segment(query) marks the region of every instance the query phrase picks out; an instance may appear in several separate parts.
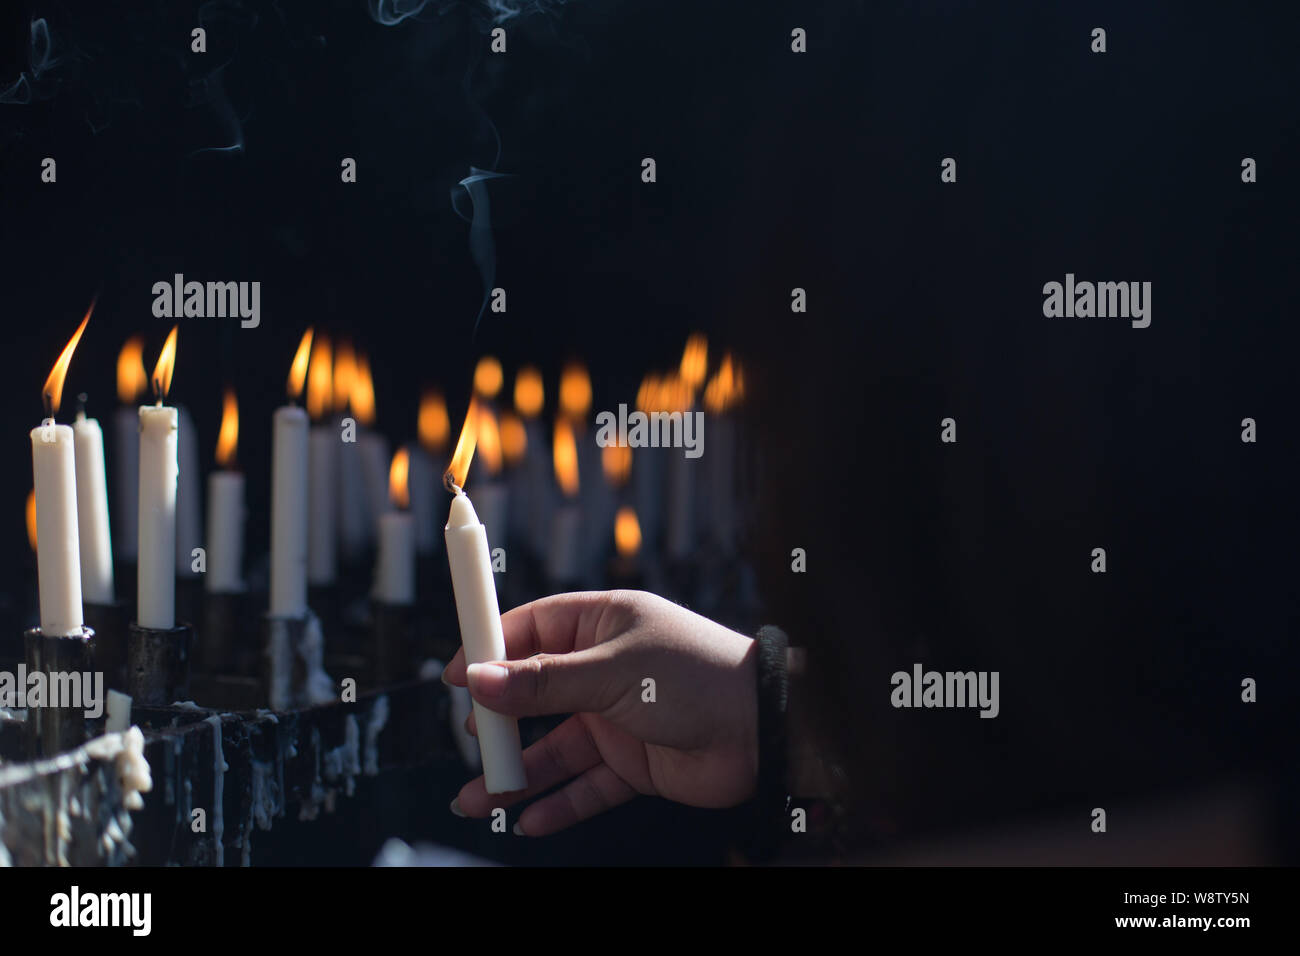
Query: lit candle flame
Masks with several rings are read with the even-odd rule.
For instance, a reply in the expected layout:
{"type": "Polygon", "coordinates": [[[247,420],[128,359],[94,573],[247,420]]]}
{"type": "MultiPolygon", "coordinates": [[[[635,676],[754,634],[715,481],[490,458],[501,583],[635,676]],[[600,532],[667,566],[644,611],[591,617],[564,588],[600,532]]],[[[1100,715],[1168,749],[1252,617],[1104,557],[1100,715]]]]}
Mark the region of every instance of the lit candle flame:
{"type": "Polygon", "coordinates": [[[389,493],[394,506],[400,509],[406,509],[409,505],[409,451],[403,446],[394,455],[390,466],[389,485],[389,493]]]}
{"type": "Polygon", "coordinates": [[[356,375],[356,355],[349,341],[343,339],[334,352],[333,379],[333,408],[341,412],[349,406],[356,375]]]}
{"type": "Polygon", "coordinates": [[[444,485],[450,491],[459,492],[465,483],[477,442],[478,412],[479,407],[477,399],[472,398],[467,414],[450,463],[444,475],[444,485]]]}
{"type": "Polygon", "coordinates": [[[724,357],[718,370],[705,388],[703,398],[704,404],[707,410],[714,413],[721,413],[736,405],[743,396],[743,379],[738,365],[729,352],[724,357]]]}
{"type": "Polygon", "coordinates": [[[680,364],[679,374],[682,380],[692,389],[698,388],[705,380],[707,372],[707,365],[708,349],[706,337],[700,333],[695,333],[690,336],[685,346],[680,364]]]}
{"type": "Polygon", "coordinates": [[[363,354],[359,354],[356,361],[356,370],[350,396],[350,406],[358,422],[363,425],[370,426],[374,424],[376,417],[374,388],[368,358],[363,354]]]}
{"type": "Polygon", "coordinates": [[[592,400],[592,387],[590,377],[586,368],[582,363],[574,361],[566,364],[562,372],[559,393],[559,406],[562,414],[576,420],[584,419],[591,406],[592,400]]]}
{"type": "Polygon", "coordinates": [[[484,356],[479,361],[475,369],[473,381],[475,391],[482,397],[488,399],[495,398],[500,391],[503,383],[503,370],[499,360],[491,356],[484,356]]]}
{"type": "Polygon", "coordinates": [[[144,344],[142,336],[132,336],[124,345],[117,359],[117,391],[120,402],[127,405],[135,404],[148,387],[148,377],[143,360],[144,344]]]}
{"type": "Polygon", "coordinates": [[[567,497],[572,498],[579,493],[579,474],[577,448],[572,424],[566,418],[558,418],[555,424],[553,446],[553,461],[556,479],[561,489],[567,497]]]}
{"type": "Polygon", "coordinates": [[[693,389],[678,375],[670,374],[660,377],[649,374],[642,383],[637,396],[636,403],[639,410],[648,414],[655,412],[671,413],[675,411],[683,413],[689,411],[694,399],[693,389]]]}
{"type": "Polygon", "coordinates": [[[629,506],[624,506],[617,511],[614,532],[617,552],[620,556],[631,557],[637,553],[641,545],[642,538],[638,520],[634,509],[629,506]]]}
{"type": "Polygon", "coordinates": [[[632,449],[626,445],[611,444],[604,446],[601,450],[602,469],[605,475],[612,485],[619,487],[625,485],[630,475],[632,456],[632,449]]]}
{"type": "Polygon", "coordinates": [[[48,417],[53,417],[59,409],[66,374],[74,351],[84,331],[95,306],[95,300],[92,300],[86,314],[75,332],[60,354],[45,383],[43,393],[48,417]]]}
{"type": "Polygon", "coordinates": [[[35,490],[33,488],[27,496],[26,505],[26,524],[28,540],[32,551],[36,553],[37,547],[37,519],[35,490]]]}
{"type": "Polygon", "coordinates": [[[229,468],[235,464],[238,438],[238,408],[236,394],[233,388],[227,386],[224,391],[222,416],[215,456],[218,467],[229,468]]]}
{"type": "Polygon", "coordinates": [[[450,425],[445,399],[440,391],[431,388],[425,390],[422,395],[418,413],[417,432],[421,445],[431,453],[442,452],[445,448],[449,439],[450,425]]]}
{"type": "Polygon", "coordinates": [[[490,407],[483,403],[479,408],[477,428],[477,450],[481,461],[486,468],[489,475],[493,476],[499,473],[502,466],[502,454],[500,437],[497,420],[490,407]]]}
{"type": "Polygon", "coordinates": [[[308,370],[306,402],[307,412],[312,419],[317,421],[329,414],[333,395],[332,371],[333,371],[331,342],[328,335],[323,334],[314,338],[308,370]]]}
{"type": "Polygon", "coordinates": [[[177,351],[178,326],[173,326],[161,350],[152,378],[154,392],[157,403],[161,405],[165,400],[170,390],[174,371],[177,351]]]}
{"type": "Polygon", "coordinates": [[[287,393],[291,401],[296,401],[302,394],[306,378],[314,329],[310,326],[303,335],[295,354],[287,382],[287,393]]]}
{"type": "Polygon", "coordinates": [[[513,468],[521,462],[526,452],[527,446],[527,433],[523,422],[518,415],[510,412],[504,412],[501,417],[499,427],[503,457],[506,465],[513,468]]]}
{"type": "Polygon", "coordinates": [[[525,366],[517,371],[514,389],[514,399],[516,410],[525,418],[535,418],[541,413],[544,402],[544,390],[542,376],[540,370],[533,366],[525,366]]]}

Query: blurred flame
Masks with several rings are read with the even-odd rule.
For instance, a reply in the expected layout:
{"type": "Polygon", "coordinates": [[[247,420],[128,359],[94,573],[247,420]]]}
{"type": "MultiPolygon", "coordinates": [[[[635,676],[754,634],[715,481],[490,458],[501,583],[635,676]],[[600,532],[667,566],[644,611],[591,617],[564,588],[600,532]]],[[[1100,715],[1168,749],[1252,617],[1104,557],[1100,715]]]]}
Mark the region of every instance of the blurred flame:
{"type": "Polygon", "coordinates": [[[566,418],[558,418],[555,424],[553,446],[553,461],[556,479],[563,493],[571,498],[577,495],[579,490],[579,474],[577,448],[572,424],[566,418]]]}
{"type": "Polygon", "coordinates": [[[58,412],[67,371],[74,351],[84,331],[95,306],[93,299],[84,317],[77,329],[60,354],[45,383],[42,393],[50,416],[58,412]]]}
{"type": "Polygon", "coordinates": [[[333,366],[331,341],[327,335],[323,334],[316,337],[311,350],[307,382],[306,407],[310,417],[314,420],[319,420],[330,412],[333,398],[333,366]]]}
{"type": "Polygon", "coordinates": [[[680,364],[679,374],[682,380],[692,389],[698,388],[705,380],[707,372],[707,365],[708,349],[706,337],[700,333],[695,333],[689,337],[685,346],[680,364]]]}
{"type": "Polygon", "coordinates": [[[170,389],[174,371],[177,349],[178,326],[174,326],[164,343],[152,377],[156,399],[160,403],[165,400],[170,389]]]}
{"type": "Polygon", "coordinates": [[[235,464],[238,438],[238,410],[236,394],[233,388],[227,387],[224,392],[223,403],[223,410],[215,456],[218,467],[229,468],[235,464]]]}
{"type": "Polygon", "coordinates": [[[743,379],[738,366],[729,352],[724,357],[718,370],[705,388],[703,398],[706,409],[714,413],[721,413],[736,405],[743,396],[743,379]]]}
{"type": "Polygon", "coordinates": [[[499,427],[502,450],[505,464],[511,467],[516,466],[524,457],[527,447],[527,433],[523,422],[516,413],[504,412],[501,417],[499,427]]]}
{"type": "Polygon", "coordinates": [[[309,327],[305,332],[295,353],[287,383],[287,393],[290,399],[296,400],[302,393],[306,377],[314,328],[309,327]]]}
{"type": "Polygon", "coordinates": [[[450,463],[444,477],[444,484],[451,490],[450,484],[460,487],[464,486],[477,441],[477,433],[479,414],[479,404],[477,398],[471,398],[470,405],[450,463]]]}
{"type": "Polygon", "coordinates": [[[374,425],[376,416],[373,383],[368,358],[363,353],[356,359],[356,371],[350,396],[350,404],[357,421],[366,426],[374,425]]]}
{"type": "Polygon", "coordinates": [[[670,374],[663,376],[647,375],[639,388],[636,400],[637,409],[645,413],[662,412],[670,413],[674,411],[685,412],[689,410],[694,400],[694,390],[676,374],[670,374]]]}
{"type": "Polygon", "coordinates": [[[630,474],[632,458],[632,449],[626,445],[611,444],[603,447],[601,451],[602,469],[608,480],[616,487],[621,487],[626,483],[630,474]]]}
{"type": "Polygon", "coordinates": [[[482,462],[486,467],[489,475],[497,475],[502,467],[502,452],[497,420],[489,405],[483,404],[479,408],[477,427],[477,448],[482,462]]]}
{"type": "Polygon", "coordinates": [[[37,524],[36,501],[35,491],[33,488],[27,496],[26,505],[26,525],[29,544],[34,553],[37,549],[37,524]]]}
{"type": "Polygon", "coordinates": [[[541,413],[544,402],[544,390],[542,376],[540,370],[533,366],[525,366],[517,372],[514,389],[514,400],[517,411],[525,418],[535,418],[541,413]]]}
{"type": "Polygon", "coordinates": [[[356,375],[356,355],[349,341],[342,340],[334,353],[333,378],[333,408],[342,413],[350,401],[356,375]]]}
{"type": "Polygon", "coordinates": [[[641,533],[638,520],[634,509],[629,506],[624,506],[618,510],[616,515],[614,533],[617,552],[620,556],[629,557],[637,553],[641,545],[641,533]]]}
{"type": "Polygon", "coordinates": [[[446,446],[449,439],[450,424],[445,399],[440,391],[430,388],[423,392],[419,408],[417,429],[419,441],[424,448],[432,452],[442,451],[446,446]]]}
{"type": "Polygon", "coordinates": [[[503,380],[503,373],[502,366],[499,360],[491,356],[484,356],[479,361],[475,369],[473,380],[474,389],[481,396],[488,399],[495,398],[502,388],[503,380]]]}
{"type": "Polygon", "coordinates": [[[148,378],[143,361],[144,342],[142,336],[132,336],[124,345],[117,359],[117,391],[120,402],[130,405],[137,401],[147,388],[148,378]]]}
{"type": "Polygon", "coordinates": [[[562,372],[559,391],[559,404],[561,413],[575,419],[583,419],[592,405],[592,389],[590,377],[586,368],[582,363],[574,361],[566,364],[562,372]]]}
{"type": "Polygon", "coordinates": [[[404,509],[409,506],[409,451],[403,446],[394,454],[390,468],[389,483],[389,492],[391,500],[397,508],[404,509]]]}

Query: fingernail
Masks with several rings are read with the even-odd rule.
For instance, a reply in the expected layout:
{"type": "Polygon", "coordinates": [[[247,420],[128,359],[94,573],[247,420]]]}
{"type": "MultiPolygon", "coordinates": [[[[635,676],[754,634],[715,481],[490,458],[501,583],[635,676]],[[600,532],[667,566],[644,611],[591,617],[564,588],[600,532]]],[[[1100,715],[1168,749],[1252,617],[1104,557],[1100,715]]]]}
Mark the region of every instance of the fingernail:
{"type": "Polygon", "coordinates": [[[455,815],[461,818],[466,818],[467,814],[462,810],[459,801],[458,797],[451,801],[449,809],[455,815]]]}
{"type": "Polygon", "coordinates": [[[475,691],[481,696],[495,697],[504,693],[509,675],[508,669],[497,664],[471,664],[467,670],[467,676],[475,691]]]}
{"type": "Polygon", "coordinates": [[[527,836],[520,823],[516,822],[513,827],[513,831],[514,835],[519,836],[527,836]]]}
{"type": "Polygon", "coordinates": [[[440,676],[440,679],[443,684],[449,687],[455,686],[448,679],[447,670],[444,668],[440,676]]]}

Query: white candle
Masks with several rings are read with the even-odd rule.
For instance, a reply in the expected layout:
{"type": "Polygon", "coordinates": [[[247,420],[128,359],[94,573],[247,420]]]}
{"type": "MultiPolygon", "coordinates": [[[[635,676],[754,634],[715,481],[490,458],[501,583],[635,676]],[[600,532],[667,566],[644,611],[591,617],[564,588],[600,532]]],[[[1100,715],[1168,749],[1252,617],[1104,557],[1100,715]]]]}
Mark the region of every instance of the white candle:
{"type": "Polygon", "coordinates": [[[551,532],[553,504],[550,484],[551,480],[551,464],[544,430],[540,421],[531,419],[525,422],[527,440],[525,461],[523,467],[527,477],[528,494],[527,505],[530,525],[529,537],[534,553],[540,557],[547,554],[551,532]]]}
{"type": "Polygon", "coordinates": [[[369,430],[359,430],[358,440],[367,507],[367,543],[373,541],[377,532],[379,516],[390,510],[388,494],[388,475],[389,457],[388,442],[383,436],[369,430]]]}
{"type": "Polygon", "coordinates": [[[176,504],[178,469],[178,415],[176,407],[158,405],[140,407],[138,542],[139,546],[138,571],[137,621],[144,628],[169,629],[175,626],[174,602],[175,594],[176,504]]]}
{"type": "Polygon", "coordinates": [[[671,449],[667,463],[669,483],[669,503],[667,519],[666,546],[669,556],[677,560],[685,560],[693,554],[695,543],[695,463],[699,459],[688,459],[680,449],[671,449]]]}
{"type": "Polygon", "coordinates": [[[636,449],[633,459],[632,489],[643,542],[643,550],[653,553],[661,537],[663,486],[663,463],[664,449],[643,446],[636,449]]]}
{"type": "Polygon", "coordinates": [[[242,575],[243,531],[245,515],[245,479],[242,473],[231,470],[221,469],[210,474],[208,484],[208,539],[205,587],[209,593],[237,593],[245,589],[242,575]]]}
{"type": "Polygon", "coordinates": [[[83,623],[73,428],[48,420],[31,431],[34,485],[36,499],[40,612],[41,632],[49,637],[80,634],[83,623]]]}
{"type": "Polygon", "coordinates": [[[417,445],[409,448],[410,460],[409,475],[411,510],[415,531],[416,550],[421,554],[429,554],[435,550],[437,541],[435,512],[441,487],[438,481],[437,469],[428,453],[417,445]]]}
{"type": "Polygon", "coordinates": [[[202,546],[203,542],[201,519],[201,509],[199,453],[197,432],[192,418],[186,409],[178,407],[178,481],[176,505],[176,566],[178,575],[183,578],[195,577],[193,550],[202,546]]]}
{"type": "Polygon", "coordinates": [[[375,585],[373,595],[378,602],[394,605],[412,605],[415,600],[415,558],[414,525],[410,512],[398,510],[381,515],[379,521],[379,546],[375,585]]]}
{"type": "Polygon", "coordinates": [[[327,423],[311,427],[309,438],[309,473],[308,504],[310,519],[308,527],[308,583],[314,586],[326,586],[335,583],[337,575],[337,536],[335,524],[338,508],[336,502],[337,456],[340,443],[338,431],[327,423]]]}
{"type": "Polygon", "coordinates": [[[554,511],[546,565],[548,578],[554,584],[568,585],[579,582],[582,577],[581,532],[583,523],[581,507],[575,502],[567,501],[554,511]]]}
{"type": "MultiPolygon", "coordinates": [[[[467,495],[459,492],[452,500],[445,532],[445,538],[460,628],[467,665],[505,659],[506,650],[490,560],[487,535],[467,495]]],[[[525,789],[527,785],[517,721],[513,718],[491,711],[475,701],[473,705],[486,789],[491,794],[525,789]]]]}
{"type": "Polygon", "coordinates": [[[339,438],[337,453],[338,475],[337,512],[340,550],[346,559],[353,560],[364,550],[369,539],[368,533],[370,510],[364,482],[360,447],[353,430],[351,442],[343,440],[345,434],[341,420],[336,422],[339,438]]]}
{"type": "Polygon", "coordinates": [[[271,616],[301,618],[307,611],[308,484],[307,472],[309,419],[306,411],[296,406],[284,406],[275,411],[273,429],[272,499],[270,600],[271,616]]]}
{"type": "Polygon", "coordinates": [[[119,558],[134,562],[138,554],[139,434],[139,418],[137,410],[132,407],[122,407],[117,410],[114,417],[115,447],[116,518],[114,522],[116,533],[115,551],[119,558]]]}
{"type": "Polygon", "coordinates": [[[111,604],[114,600],[114,585],[111,541],[102,431],[98,422],[79,413],[73,425],[74,440],[81,584],[83,601],[93,604],[111,604]]]}

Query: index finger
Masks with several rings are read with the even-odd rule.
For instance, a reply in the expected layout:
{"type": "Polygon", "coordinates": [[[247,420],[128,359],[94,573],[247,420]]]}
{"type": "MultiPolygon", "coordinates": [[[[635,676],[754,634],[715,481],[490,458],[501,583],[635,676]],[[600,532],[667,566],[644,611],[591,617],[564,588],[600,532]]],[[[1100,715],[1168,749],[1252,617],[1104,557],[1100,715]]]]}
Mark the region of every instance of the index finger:
{"type": "MultiPolygon", "coordinates": [[[[601,619],[610,609],[620,605],[621,592],[590,591],[565,593],[545,597],[512,609],[501,616],[507,659],[522,659],[541,653],[560,654],[591,646],[598,642],[601,619]]],[[[466,661],[462,645],[442,672],[444,682],[461,686],[466,684],[466,661]]]]}

